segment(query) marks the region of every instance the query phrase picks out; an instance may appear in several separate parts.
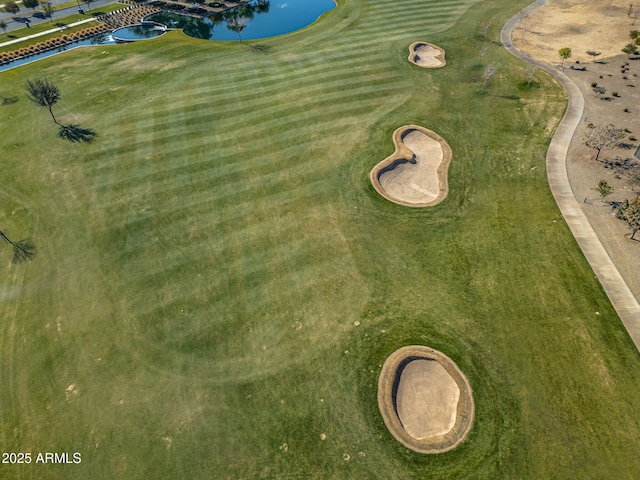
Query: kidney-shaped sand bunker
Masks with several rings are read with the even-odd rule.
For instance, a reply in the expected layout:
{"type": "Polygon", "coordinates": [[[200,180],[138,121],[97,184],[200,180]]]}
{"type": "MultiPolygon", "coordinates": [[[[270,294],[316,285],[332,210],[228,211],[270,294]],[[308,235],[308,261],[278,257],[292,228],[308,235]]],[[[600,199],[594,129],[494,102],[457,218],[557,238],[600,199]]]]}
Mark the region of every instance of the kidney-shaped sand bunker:
{"type": "Polygon", "coordinates": [[[410,45],[409,50],[410,53],[408,58],[411,63],[426,68],[438,68],[446,65],[445,52],[441,47],[425,42],[415,42],[410,45]]]}
{"type": "Polygon", "coordinates": [[[379,194],[391,201],[405,206],[422,207],[435,205],[441,202],[448,194],[448,169],[451,159],[451,149],[445,140],[434,132],[423,127],[415,125],[408,125],[396,129],[392,136],[395,146],[395,152],[376,165],[370,172],[370,181],[379,194]]]}
{"type": "Polygon", "coordinates": [[[395,438],[405,446],[420,453],[441,453],[453,449],[465,439],[473,423],[474,405],[471,388],[465,376],[451,359],[442,353],[424,346],[407,346],[396,351],[384,362],[378,384],[378,403],[385,424],[395,438]]]}

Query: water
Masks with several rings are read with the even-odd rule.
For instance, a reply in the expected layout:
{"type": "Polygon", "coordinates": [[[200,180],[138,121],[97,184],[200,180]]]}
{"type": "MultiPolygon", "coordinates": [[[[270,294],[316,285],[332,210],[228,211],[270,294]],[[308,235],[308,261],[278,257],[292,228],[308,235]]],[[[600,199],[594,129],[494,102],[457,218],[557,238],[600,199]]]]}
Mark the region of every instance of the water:
{"type": "Polygon", "coordinates": [[[336,4],[333,0],[257,0],[246,6],[237,7],[231,11],[223,12],[206,19],[197,19],[170,13],[164,13],[154,14],[146,19],[164,24],[171,28],[183,28],[185,34],[193,37],[214,40],[252,40],[266,38],[292,32],[303,28],[315,22],[322,14],[335,8],[336,4]]]}
{"type": "Polygon", "coordinates": [[[36,61],[45,58],[79,47],[87,46],[115,44],[116,43],[110,34],[101,34],[90,38],[76,42],[69,45],[33,55],[32,56],[13,61],[4,65],[0,65],[0,72],[36,61]]]}
{"type": "Polygon", "coordinates": [[[140,25],[135,25],[119,28],[113,31],[112,35],[115,40],[122,41],[134,41],[143,40],[156,37],[165,33],[164,27],[159,28],[152,24],[144,24],[140,25]]]}
{"type": "MultiPolygon", "coordinates": [[[[248,6],[242,6],[230,11],[203,20],[164,12],[151,16],[147,19],[166,25],[171,28],[182,28],[187,35],[197,38],[216,40],[253,40],[280,35],[301,29],[315,22],[322,14],[335,8],[335,0],[256,0],[248,6]]],[[[112,44],[116,43],[111,34],[103,34],[74,43],[69,45],[21,59],[0,66],[0,72],[39,60],[75,48],[84,46],[112,44]]],[[[161,35],[165,31],[139,26],[122,28],[114,31],[119,39],[135,41],[161,35]]]]}

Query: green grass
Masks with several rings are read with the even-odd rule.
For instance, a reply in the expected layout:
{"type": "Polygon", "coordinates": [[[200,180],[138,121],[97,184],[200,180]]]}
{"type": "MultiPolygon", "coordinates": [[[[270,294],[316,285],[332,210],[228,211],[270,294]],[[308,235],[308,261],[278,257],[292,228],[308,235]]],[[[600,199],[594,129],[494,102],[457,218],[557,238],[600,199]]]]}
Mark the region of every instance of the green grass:
{"type": "Polygon", "coordinates": [[[637,478],[640,472],[640,357],[565,225],[549,191],[545,174],[545,148],[565,106],[564,95],[548,76],[536,75],[536,88],[522,88],[526,66],[492,42],[483,61],[501,65],[485,95],[480,95],[482,70],[478,68],[479,20],[492,20],[491,41],[497,43],[498,27],[527,2],[350,0],[304,31],[261,42],[271,48],[267,54],[254,52],[246,44],[197,41],[173,31],[153,41],[73,51],[1,74],[1,95],[19,97],[18,103],[0,106],[3,179],[0,189],[0,227],[12,239],[31,236],[40,250],[30,265],[10,266],[11,249],[0,250],[4,274],[0,288],[0,444],[5,452],[81,452],[81,465],[0,465],[1,478],[398,478],[637,478]],[[407,344],[426,344],[450,356],[468,376],[475,395],[476,419],[466,443],[446,454],[426,456],[407,451],[387,432],[376,406],[376,383],[381,364],[392,351],[407,344]],[[390,135],[399,125],[420,124],[442,135],[452,147],[449,197],[436,208],[402,208],[379,197],[368,182],[368,170],[394,150],[390,135]],[[63,89],[55,111],[60,121],[94,129],[99,135],[91,145],[60,141],[48,113],[28,103],[22,92],[26,78],[49,77],[63,89]],[[432,41],[447,50],[447,67],[426,71],[407,62],[408,46],[414,40],[432,41]]]}

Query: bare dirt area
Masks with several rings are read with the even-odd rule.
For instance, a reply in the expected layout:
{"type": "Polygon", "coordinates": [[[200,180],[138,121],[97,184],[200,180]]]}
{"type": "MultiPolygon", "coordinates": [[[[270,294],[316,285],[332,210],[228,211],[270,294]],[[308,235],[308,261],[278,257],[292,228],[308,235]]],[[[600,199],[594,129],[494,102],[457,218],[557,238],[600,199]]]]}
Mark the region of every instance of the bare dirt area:
{"type": "MultiPolygon", "coordinates": [[[[514,30],[513,43],[522,51],[535,59],[554,64],[561,61],[557,51],[562,48],[571,48],[572,54],[570,61],[588,62],[594,59],[585,52],[592,49],[602,53],[597,60],[607,59],[620,54],[623,47],[630,41],[628,32],[633,29],[640,29],[640,18],[632,25],[634,21],[633,15],[627,16],[630,2],[618,0],[594,0],[587,2],[579,0],[550,0],[537,8],[521,21],[514,30]]],[[[638,15],[640,17],[640,5],[637,5],[638,15]]]]}
{"type": "MultiPolygon", "coordinates": [[[[572,56],[564,62],[564,73],[570,77],[582,92],[585,102],[583,120],[576,130],[567,155],[567,171],[573,192],[597,235],[636,298],[640,300],[640,279],[636,273],[640,267],[640,242],[630,240],[631,233],[626,223],[614,217],[612,205],[634,196],[639,187],[629,184],[634,175],[640,175],[640,163],[634,156],[639,143],[635,138],[640,138],[640,56],[622,54],[621,49],[630,42],[629,31],[640,28],[640,18],[633,25],[635,13],[628,16],[629,3],[599,0],[585,3],[574,0],[558,0],[545,3],[520,22],[520,28],[514,29],[513,40],[518,48],[535,59],[558,66],[562,63],[558,53],[561,48],[571,48],[572,56]],[[585,145],[585,137],[590,128],[608,125],[624,130],[620,148],[603,150],[596,161],[596,150],[585,145]],[[602,179],[615,189],[612,194],[603,199],[594,189],[602,179]],[[605,88],[604,93],[595,93],[594,86],[605,88]],[[586,54],[588,50],[600,52],[596,57],[586,54]]],[[[640,4],[637,9],[640,16],[640,4]]]]}

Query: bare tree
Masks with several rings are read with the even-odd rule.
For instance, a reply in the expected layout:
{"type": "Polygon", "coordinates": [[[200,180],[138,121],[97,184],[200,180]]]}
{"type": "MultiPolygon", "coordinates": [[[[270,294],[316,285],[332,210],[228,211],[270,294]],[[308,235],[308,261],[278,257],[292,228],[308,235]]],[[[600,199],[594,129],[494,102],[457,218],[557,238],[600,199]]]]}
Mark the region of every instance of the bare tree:
{"type": "Polygon", "coordinates": [[[595,64],[596,58],[597,56],[601,55],[601,52],[598,52],[594,50],[589,50],[585,52],[587,53],[587,54],[594,57],[593,61],[594,61],[595,64]]]}
{"type": "Polygon", "coordinates": [[[478,66],[480,67],[482,64],[482,58],[487,54],[488,50],[487,44],[485,42],[482,47],[478,50],[477,49],[477,53],[479,57],[479,62],[478,66]]]}
{"type": "Polygon", "coordinates": [[[524,42],[524,38],[526,33],[531,29],[531,22],[529,18],[529,14],[525,12],[519,15],[519,20],[518,25],[522,32],[521,41],[522,42],[524,42]]]}
{"type": "Polygon", "coordinates": [[[5,34],[6,34],[6,30],[8,26],[6,22],[4,20],[0,19],[0,29],[2,29],[4,33],[5,34]]]}
{"type": "Polygon", "coordinates": [[[491,21],[484,21],[480,23],[481,35],[484,40],[486,37],[486,35],[492,23],[491,21]]]}
{"type": "Polygon", "coordinates": [[[14,254],[12,261],[16,264],[24,262],[30,260],[35,256],[36,252],[36,247],[31,241],[27,239],[23,239],[16,242],[11,241],[1,230],[0,233],[0,237],[13,246],[14,254]]]}
{"type": "Polygon", "coordinates": [[[587,130],[585,137],[585,145],[586,145],[597,150],[597,154],[595,160],[597,161],[601,152],[605,150],[611,149],[619,145],[620,141],[624,135],[624,131],[615,127],[614,125],[610,124],[605,126],[598,126],[587,130]]]}
{"type": "Polygon", "coordinates": [[[632,200],[626,199],[615,209],[616,217],[626,222],[632,232],[631,239],[633,240],[635,235],[640,228],[640,197],[636,196],[632,200]]]}
{"type": "Polygon", "coordinates": [[[529,86],[533,79],[537,69],[536,67],[528,67],[527,70],[527,75],[528,79],[527,86],[529,86]]]}
{"type": "Polygon", "coordinates": [[[627,12],[628,19],[632,15],[634,11],[633,6],[633,4],[630,4],[629,8],[627,12]]]}
{"type": "Polygon", "coordinates": [[[60,97],[60,92],[57,86],[47,79],[43,79],[35,78],[37,79],[27,81],[26,86],[28,92],[27,97],[36,105],[40,107],[45,108],[49,111],[55,123],[61,125],[56,119],[52,111],[52,108],[60,97]]]}
{"type": "Polygon", "coordinates": [[[43,12],[45,16],[50,18],[51,22],[53,22],[53,14],[55,10],[53,6],[50,1],[44,0],[40,2],[40,4],[43,12]]]}
{"type": "Polygon", "coordinates": [[[492,78],[497,72],[497,68],[491,64],[488,64],[485,68],[483,74],[483,85],[481,93],[482,94],[484,93],[486,86],[490,78],[492,78]]]}

